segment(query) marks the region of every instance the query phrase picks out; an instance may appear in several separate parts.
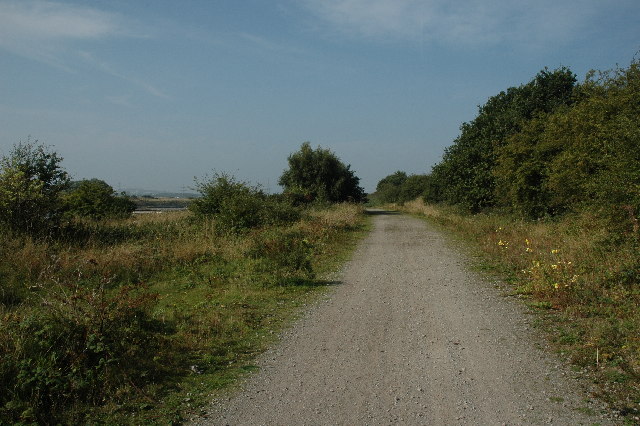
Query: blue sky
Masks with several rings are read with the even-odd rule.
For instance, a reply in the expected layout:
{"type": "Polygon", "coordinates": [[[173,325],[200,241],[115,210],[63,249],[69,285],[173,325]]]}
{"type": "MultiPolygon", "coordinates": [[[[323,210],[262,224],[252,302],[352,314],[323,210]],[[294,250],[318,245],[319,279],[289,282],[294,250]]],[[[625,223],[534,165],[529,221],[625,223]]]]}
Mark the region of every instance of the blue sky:
{"type": "Polygon", "coordinates": [[[373,190],[379,179],[399,169],[411,173],[427,173],[458,134],[460,123],[473,119],[479,105],[503,89],[527,82],[543,67],[569,66],[582,80],[588,70],[627,66],[640,49],[640,3],[636,0],[388,0],[109,0],[80,1],[0,0],[0,153],[7,154],[14,143],[32,138],[49,145],[64,158],[63,165],[75,179],[99,177],[117,188],[141,188],[178,191],[193,186],[193,179],[214,171],[231,173],[275,192],[288,155],[306,141],[332,150],[355,170],[366,190],[373,190]]]}

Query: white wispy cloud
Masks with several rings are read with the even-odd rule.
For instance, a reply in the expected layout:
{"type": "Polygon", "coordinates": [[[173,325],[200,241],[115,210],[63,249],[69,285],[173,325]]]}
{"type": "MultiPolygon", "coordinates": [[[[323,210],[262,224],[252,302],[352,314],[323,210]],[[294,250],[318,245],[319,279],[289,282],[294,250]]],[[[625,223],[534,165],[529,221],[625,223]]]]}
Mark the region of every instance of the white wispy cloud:
{"type": "Polygon", "coordinates": [[[515,42],[535,45],[553,42],[563,42],[575,36],[577,32],[588,27],[592,18],[600,12],[605,12],[610,4],[595,0],[572,0],[568,1],[546,0],[528,1],[520,0],[323,0],[304,0],[305,7],[327,25],[331,31],[337,31],[359,37],[407,39],[471,45],[506,42],[515,42]]]}
{"type": "Polygon", "coordinates": [[[67,47],[67,43],[75,41],[94,40],[126,34],[120,17],[116,15],[88,7],[38,0],[5,0],[0,3],[0,48],[7,50],[19,55],[44,62],[67,69],[71,69],[61,57],[67,47]]]}
{"type": "MultiPolygon", "coordinates": [[[[0,5],[0,48],[21,56],[44,63],[74,73],[80,63],[90,64],[96,70],[132,84],[154,96],[162,98],[169,98],[164,92],[146,81],[125,74],[109,64],[99,59],[93,54],[85,50],[79,50],[75,43],[123,37],[140,37],[144,35],[131,33],[130,28],[137,27],[122,16],[89,7],[58,2],[39,0],[1,0],[0,5]]],[[[123,104],[123,99],[115,99],[123,104]]]]}
{"type": "Polygon", "coordinates": [[[161,98],[169,99],[170,97],[165,93],[156,87],[146,81],[133,77],[119,71],[109,64],[96,58],[92,53],[85,51],[80,51],[79,54],[87,63],[104,73],[120,79],[140,88],[152,95],[161,98]]]}
{"type": "Polygon", "coordinates": [[[304,50],[298,47],[292,45],[274,41],[262,36],[246,32],[234,33],[233,36],[245,41],[254,46],[258,47],[260,50],[274,52],[281,52],[295,54],[304,53],[304,50]]]}
{"type": "Polygon", "coordinates": [[[132,108],[134,106],[131,102],[131,95],[108,95],[104,97],[107,101],[119,106],[123,106],[128,108],[132,108]]]}

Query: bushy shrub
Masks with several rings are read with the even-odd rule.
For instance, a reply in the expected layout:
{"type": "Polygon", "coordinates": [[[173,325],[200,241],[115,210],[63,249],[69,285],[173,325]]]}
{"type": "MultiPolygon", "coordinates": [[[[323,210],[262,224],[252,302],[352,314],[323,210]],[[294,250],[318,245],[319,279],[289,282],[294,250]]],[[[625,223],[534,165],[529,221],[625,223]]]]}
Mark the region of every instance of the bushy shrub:
{"type": "Polygon", "coordinates": [[[61,192],[65,190],[70,182],[67,172],[62,169],[60,165],[62,158],[45,146],[36,142],[18,143],[9,154],[0,158],[0,223],[15,232],[41,235],[50,232],[59,225],[63,214],[63,207],[60,197],[61,192]]]}
{"type": "Polygon", "coordinates": [[[375,193],[371,197],[374,202],[383,203],[395,203],[402,204],[422,196],[427,189],[431,177],[427,175],[418,175],[414,174],[409,176],[404,172],[398,171],[393,174],[387,176],[378,182],[375,193]]]}
{"type": "Polygon", "coordinates": [[[291,194],[292,198],[299,202],[343,202],[347,201],[358,202],[365,201],[365,192],[359,185],[360,180],[350,168],[350,165],[345,165],[332,151],[319,147],[314,150],[308,141],[301,145],[301,149],[288,157],[289,168],[283,172],[278,182],[284,189],[285,193],[291,194]]]}
{"type": "Polygon", "coordinates": [[[524,124],[541,115],[548,114],[574,102],[573,92],[576,80],[575,75],[565,67],[552,71],[545,69],[538,73],[529,83],[516,87],[512,87],[490,98],[479,109],[478,115],[469,123],[463,123],[459,137],[445,151],[442,161],[433,168],[428,190],[425,195],[428,201],[444,201],[450,204],[457,204],[473,212],[496,205],[496,177],[494,171],[498,151],[507,141],[509,137],[521,131],[524,124]]]}
{"type": "Polygon", "coordinates": [[[284,225],[293,223],[297,221],[301,218],[301,209],[293,204],[286,196],[279,194],[274,194],[267,196],[264,202],[263,217],[263,221],[265,225],[284,225]]]}
{"type": "Polygon", "coordinates": [[[91,179],[72,183],[70,191],[63,197],[70,212],[79,216],[95,219],[114,218],[124,218],[128,217],[135,211],[136,205],[126,194],[117,195],[113,188],[104,181],[97,179],[91,179]]]}
{"type": "Polygon", "coordinates": [[[228,231],[240,231],[245,229],[268,225],[284,224],[293,222],[300,217],[300,211],[289,203],[285,197],[277,196],[268,196],[258,187],[237,180],[233,177],[225,174],[216,174],[211,178],[201,181],[196,180],[196,188],[202,196],[194,200],[188,207],[200,218],[209,217],[214,219],[217,227],[221,230],[228,231]]]}
{"type": "Polygon", "coordinates": [[[377,202],[382,203],[395,203],[399,201],[400,197],[401,187],[407,179],[407,174],[402,171],[397,171],[394,173],[387,176],[379,181],[376,187],[376,191],[372,198],[377,202]]]}

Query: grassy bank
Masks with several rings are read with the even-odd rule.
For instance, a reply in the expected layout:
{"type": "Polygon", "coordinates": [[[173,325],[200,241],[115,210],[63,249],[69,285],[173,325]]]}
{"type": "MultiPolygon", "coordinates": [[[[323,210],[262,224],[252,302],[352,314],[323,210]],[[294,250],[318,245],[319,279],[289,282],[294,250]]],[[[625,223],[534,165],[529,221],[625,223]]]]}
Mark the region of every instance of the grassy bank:
{"type": "Polygon", "coordinates": [[[43,241],[3,233],[0,244],[0,319],[0,423],[67,423],[98,422],[127,424],[179,422],[253,367],[250,360],[272,342],[277,330],[294,316],[298,308],[333,283],[326,279],[328,272],[339,264],[367,228],[360,206],[338,205],[322,210],[307,210],[300,221],[286,226],[269,226],[238,233],[223,234],[213,221],[194,221],[189,212],[134,216],[126,220],[78,223],[66,239],[43,241]]]}
{"type": "Polygon", "coordinates": [[[552,221],[524,221],[498,214],[467,215],[450,208],[426,205],[420,201],[413,201],[399,208],[407,212],[423,216],[451,231],[480,252],[484,266],[492,269],[513,286],[513,293],[525,298],[532,307],[543,313],[541,322],[550,333],[550,337],[558,351],[575,365],[576,371],[588,372],[590,378],[599,384],[600,396],[633,422],[640,413],[640,243],[638,233],[618,233],[610,231],[608,225],[588,213],[565,217],[552,221]]]}

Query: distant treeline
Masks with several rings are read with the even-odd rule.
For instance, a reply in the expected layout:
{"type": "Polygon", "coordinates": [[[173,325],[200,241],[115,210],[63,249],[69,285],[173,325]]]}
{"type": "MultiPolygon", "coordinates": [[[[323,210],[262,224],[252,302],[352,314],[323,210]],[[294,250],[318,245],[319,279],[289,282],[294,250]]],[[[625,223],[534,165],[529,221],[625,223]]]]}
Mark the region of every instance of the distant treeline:
{"type": "Polygon", "coordinates": [[[372,199],[384,202],[403,202],[421,194],[426,202],[443,203],[460,206],[473,213],[493,207],[534,219],[589,209],[626,226],[638,227],[637,216],[640,205],[640,65],[635,59],[629,67],[603,72],[592,70],[581,84],[568,68],[541,71],[529,82],[518,87],[512,87],[489,98],[472,121],[462,124],[460,136],[445,151],[441,162],[434,166],[430,174],[408,177],[401,171],[381,180],[372,199]]]}

